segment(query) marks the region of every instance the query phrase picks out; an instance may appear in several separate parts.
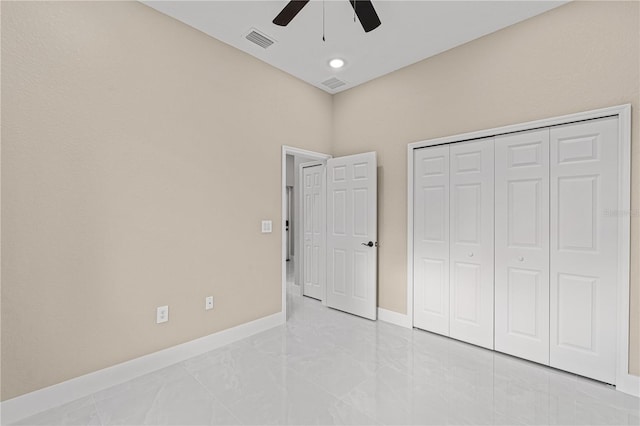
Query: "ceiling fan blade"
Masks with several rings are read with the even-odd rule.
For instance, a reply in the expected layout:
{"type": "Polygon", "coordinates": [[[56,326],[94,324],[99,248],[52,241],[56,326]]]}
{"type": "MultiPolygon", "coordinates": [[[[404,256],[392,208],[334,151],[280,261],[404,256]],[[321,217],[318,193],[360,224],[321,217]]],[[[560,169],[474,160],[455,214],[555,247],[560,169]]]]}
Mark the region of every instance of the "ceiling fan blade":
{"type": "Polygon", "coordinates": [[[276,17],[273,21],[274,24],[281,26],[287,26],[291,21],[302,9],[310,0],[291,0],[276,17]]]}
{"type": "Polygon", "coordinates": [[[354,9],[356,14],[362,25],[365,32],[370,32],[382,24],[376,12],[371,0],[349,0],[349,1],[354,9]]]}

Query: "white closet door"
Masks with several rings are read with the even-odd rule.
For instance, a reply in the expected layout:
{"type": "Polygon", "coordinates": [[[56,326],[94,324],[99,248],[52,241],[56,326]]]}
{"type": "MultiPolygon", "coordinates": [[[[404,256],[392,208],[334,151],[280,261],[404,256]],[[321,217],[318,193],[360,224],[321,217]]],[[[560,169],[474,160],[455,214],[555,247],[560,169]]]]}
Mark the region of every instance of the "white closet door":
{"type": "Polygon", "coordinates": [[[414,156],[414,321],[415,327],[449,336],[449,145],[444,145],[416,150],[414,156]]]}
{"type": "Polygon", "coordinates": [[[538,130],[496,137],[495,146],[495,349],[499,351],[544,364],[549,364],[549,129],[538,130]]]}
{"type": "Polygon", "coordinates": [[[450,152],[450,336],[477,345],[493,349],[494,337],[494,201],[494,138],[476,141],[451,144],[450,152]]]}
{"type": "Polygon", "coordinates": [[[303,295],[322,300],[325,267],[324,262],[324,207],[325,209],[323,197],[324,191],[324,165],[319,164],[307,167],[303,165],[303,194],[304,202],[303,207],[304,211],[303,218],[304,244],[303,250],[304,254],[303,261],[303,295]]]}
{"type": "Polygon", "coordinates": [[[618,223],[616,211],[618,196],[618,174],[617,118],[607,118],[551,128],[551,211],[550,348],[550,365],[565,370],[611,384],[615,384],[617,259],[618,255],[618,223]]]}

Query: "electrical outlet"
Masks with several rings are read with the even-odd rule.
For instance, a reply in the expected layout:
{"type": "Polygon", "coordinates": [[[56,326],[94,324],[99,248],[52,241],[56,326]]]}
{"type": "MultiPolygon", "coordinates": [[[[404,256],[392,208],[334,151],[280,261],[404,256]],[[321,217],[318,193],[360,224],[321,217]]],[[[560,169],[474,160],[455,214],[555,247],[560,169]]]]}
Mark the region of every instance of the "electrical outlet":
{"type": "Polygon", "coordinates": [[[157,314],[156,323],[158,324],[166,322],[169,320],[169,307],[167,306],[159,306],[161,307],[157,307],[157,314]]]}
{"type": "Polygon", "coordinates": [[[207,310],[211,310],[212,308],[213,310],[214,304],[213,296],[207,296],[205,302],[205,309],[207,310]]]}

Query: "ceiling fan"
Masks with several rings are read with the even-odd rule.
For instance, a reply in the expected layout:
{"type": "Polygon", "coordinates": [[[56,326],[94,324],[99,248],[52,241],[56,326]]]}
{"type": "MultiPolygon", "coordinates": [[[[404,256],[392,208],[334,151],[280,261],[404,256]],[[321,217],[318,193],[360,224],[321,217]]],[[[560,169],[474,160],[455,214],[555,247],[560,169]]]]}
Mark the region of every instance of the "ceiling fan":
{"type": "MultiPolygon", "coordinates": [[[[370,32],[382,24],[372,4],[371,0],[348,0],[353,8],[355,13],[360,21],[365,32],[370,32]]],[[[302,9],[310,0],[291,0],[276,17],[273,21],[274,24],[281,26],[287,26],[291,21],[302,9]]]]}

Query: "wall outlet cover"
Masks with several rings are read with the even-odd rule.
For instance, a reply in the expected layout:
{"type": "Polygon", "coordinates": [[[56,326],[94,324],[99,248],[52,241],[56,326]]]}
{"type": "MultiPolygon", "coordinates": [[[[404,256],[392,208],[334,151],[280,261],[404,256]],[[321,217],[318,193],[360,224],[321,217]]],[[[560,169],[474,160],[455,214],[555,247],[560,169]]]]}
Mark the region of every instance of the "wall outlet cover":
{"type": "Polygon", "coordinates": [[[213,309],[214,305],[214,303],[213,296],[207,296],[205,300],[205,308],[206,310],[210,310],[213,309]]]}
{"type": "Polygon", "coordinates": [[[158,324],[163,323],[168,321],[169,317],[169,307],[167,306],[159,306],[161,307],[157,307],[157,311],[156,322],[158,324]]]}

